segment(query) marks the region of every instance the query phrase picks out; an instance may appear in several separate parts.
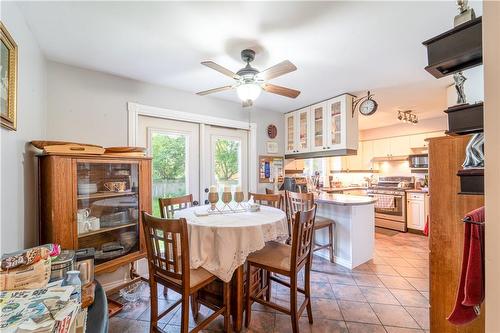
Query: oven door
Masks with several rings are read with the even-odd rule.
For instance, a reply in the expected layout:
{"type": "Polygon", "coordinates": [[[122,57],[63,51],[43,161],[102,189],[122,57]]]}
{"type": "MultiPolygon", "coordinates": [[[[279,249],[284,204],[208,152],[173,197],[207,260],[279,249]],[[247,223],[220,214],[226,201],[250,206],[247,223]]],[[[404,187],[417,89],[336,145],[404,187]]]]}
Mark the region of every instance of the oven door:
{"type": "MultiPolygon", "coordinates": [[[[393,207],[379,207],[375,204],[375,217],[389,220],[393,220],[403,222],[405,222],[405,204],[404,195],[391,195],[394,199],[394,203],[393,207]]],[[[375,193],[371,195],[376,199],[382,196],[375,193]]],[[[387,196],[387,194],[383,194],[383,196],[387,196]]]]}

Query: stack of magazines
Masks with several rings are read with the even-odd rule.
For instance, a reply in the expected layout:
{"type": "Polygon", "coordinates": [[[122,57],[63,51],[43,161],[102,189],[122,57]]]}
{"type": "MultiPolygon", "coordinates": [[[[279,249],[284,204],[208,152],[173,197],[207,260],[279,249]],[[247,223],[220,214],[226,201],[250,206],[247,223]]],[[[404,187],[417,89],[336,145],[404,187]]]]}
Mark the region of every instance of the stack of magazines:
{"type": "Polygon", "coordinates": [[[4,333],[9,333],[13,332],[20,333],[30,332],[43,333],[58,333],[75,332],[78,321],[83,321],[83,326],[85,326],[86,313],[82,313],[80,305],[78,301],[70,298],[71,294],[74,290],[74,286],[61,286],[61,280],[50,284],[44,288],[28,290],[20,290],[4,291],[0,292],[0,331],[4,333]]]}

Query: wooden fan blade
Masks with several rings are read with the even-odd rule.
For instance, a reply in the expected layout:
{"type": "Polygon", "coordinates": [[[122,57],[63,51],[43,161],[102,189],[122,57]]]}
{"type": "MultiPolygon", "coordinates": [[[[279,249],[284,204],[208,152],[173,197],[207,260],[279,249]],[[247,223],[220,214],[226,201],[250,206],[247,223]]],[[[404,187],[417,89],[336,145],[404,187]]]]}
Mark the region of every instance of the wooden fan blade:
{"type": "Polygon", "coordinates": [[[264,90],[268,92],[284,96],[291,98],[296,98],[300,93],[300,91],[280,86],[272,84],[265,84],[263,87],[264,90]]]}
{"type": "Polygon", "coordinates": [[[220,87],[204,91],[202,91],[195,94],[202,96],[209,94],[214,93],[215,93],[232,89],[234,87],[232,86],[222,86],[224,87],[220,87]]]}
{"type": "Polygon", "coordinates": [[[265,80],[269,80],[283,75],[294,71],[298,68],[292,63],[288,60],[286,60],[273,66],[263,71],[258,74],[258,77],[263,79],[265,80]]]}
{"type": "Polygon", "coordinates": [[[201,62],[201,64],[206,66],[219,72],[227,76],[235,79],[239,79],[239,76],[235,73],[228,69],[220,65],[219,65],[212,61],[203,61],[205,62],[201,62]]]}

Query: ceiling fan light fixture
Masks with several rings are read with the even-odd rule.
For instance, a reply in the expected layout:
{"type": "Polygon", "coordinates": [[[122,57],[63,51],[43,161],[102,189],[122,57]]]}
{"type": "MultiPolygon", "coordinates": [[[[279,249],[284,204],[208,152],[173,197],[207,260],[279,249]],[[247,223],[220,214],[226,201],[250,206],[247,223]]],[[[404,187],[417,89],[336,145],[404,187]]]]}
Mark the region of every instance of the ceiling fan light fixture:
{"type": "Polygon", "coordinates": [[[236,88],[238,97],[242,101],[249,101],[247,100],[255,101],[260,95],[262,91],[262,87],[259,84],[255,83],[245,83],[240,85],[236,88]]]}

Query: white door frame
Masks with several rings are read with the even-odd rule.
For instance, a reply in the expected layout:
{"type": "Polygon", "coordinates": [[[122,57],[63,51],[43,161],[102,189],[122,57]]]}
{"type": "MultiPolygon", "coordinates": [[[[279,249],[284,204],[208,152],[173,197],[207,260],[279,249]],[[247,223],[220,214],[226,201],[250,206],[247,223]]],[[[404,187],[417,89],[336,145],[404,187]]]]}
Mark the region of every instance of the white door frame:
{"type": "MultiPolygon", "coordinates": [[[[128,114],[128,146],[137,146],[138,128],[138,120],[139,116],[148,116],[179,121],[184,121],[201,124],[200,139],[204,133],[204,125],[211,125],[249,130],[248,147],[248,186],[250,192],[257,192],[257,174],[258,170],[257,155],[257,124],[234,120],[203,115],[181,111],[172,110],[163,108],[145,105],[133,102],[127,102],[128,114]]],[[[202,162],[203,158],[200,161],[200,170],[203,170],[202,162]]]]}

